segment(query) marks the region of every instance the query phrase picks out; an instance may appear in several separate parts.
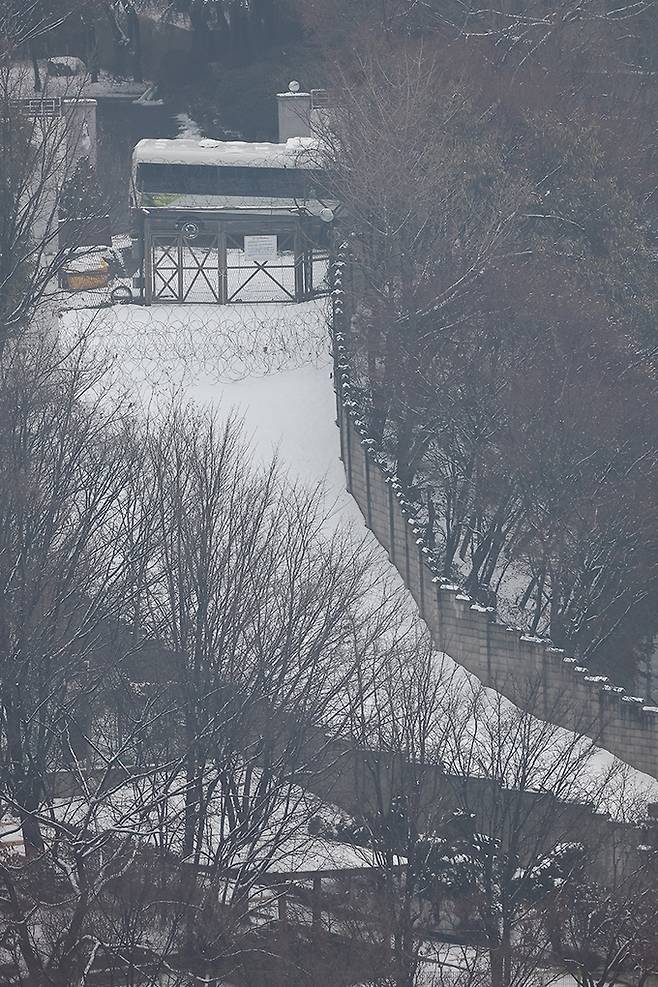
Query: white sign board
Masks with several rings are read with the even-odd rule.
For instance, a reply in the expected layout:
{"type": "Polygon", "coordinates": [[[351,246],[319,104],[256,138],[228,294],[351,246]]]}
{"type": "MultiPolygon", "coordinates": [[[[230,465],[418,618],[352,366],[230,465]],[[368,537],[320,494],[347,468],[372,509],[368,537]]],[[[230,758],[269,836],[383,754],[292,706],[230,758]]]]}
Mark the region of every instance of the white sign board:
{"type": "Polygon", "coordinates": [[[252,258],[261,260],[275,258],[277,254],[277,235],[244,235],[244,251],[246,255],[252,258]]]}

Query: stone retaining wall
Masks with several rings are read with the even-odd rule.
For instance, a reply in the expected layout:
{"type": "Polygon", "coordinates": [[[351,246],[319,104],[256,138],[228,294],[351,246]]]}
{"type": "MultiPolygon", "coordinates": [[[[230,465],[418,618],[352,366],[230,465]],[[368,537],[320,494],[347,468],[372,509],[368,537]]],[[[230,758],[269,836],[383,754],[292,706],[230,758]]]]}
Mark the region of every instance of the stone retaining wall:
{"type": "Polygon", "coordinates": [[[348,491],[354,497],[369,527],[388,554],[416,602],[437,649],[447,654],[480,680],[517,704],[525,704],[531,693],[538,713],[546,720],[590,736],[598,744],[636,768],[658,779],[658,708],[645,705],[643,699],[631,696],[602,676],[595,676],[548,640],[526,636],[522,631],[497,621],[494,611],[476,604],[460,587],[442,578],[429,548],[423,544],[423,532],[414,519],[414,505],[407,500],[396,477],[378,454],[373,440],[369,437],[352,394],[345,342],[348,319],[342,284],[344,268],[339,260],[335,277],[333,335],[337,416],[348,491]]]}

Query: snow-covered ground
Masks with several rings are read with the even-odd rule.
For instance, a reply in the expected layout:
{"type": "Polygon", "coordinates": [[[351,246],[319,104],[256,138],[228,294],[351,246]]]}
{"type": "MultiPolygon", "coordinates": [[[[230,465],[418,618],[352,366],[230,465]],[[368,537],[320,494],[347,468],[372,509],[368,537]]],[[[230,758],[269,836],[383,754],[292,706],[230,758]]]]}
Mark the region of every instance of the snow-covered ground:
{"type": "Polygon", "coordinates": [[[139,400],[146,406],[169,401],[174,397],[187,397],[210,404],[224,404],[224,394],[231,381],[246,381],[247,404],[258,405],[258,395],[251,390],[263,376],[298,369],[303,379],[306,372],[329,365],[326,299],[297,304],[279,303],[255,304],[243,303],[230,306],[157,304],[150,307],[122,305],[96,309],[78,306],[71,310],[66,307],[80,298],[72,294],[60,316],[64,338],[69,342],[81,341],[97,356],[111,362],[123,381],[132,385],[139,400]]]}
{"type": "MultiPolygon", "coordinates": [[[[226,415],[236,407],[240,413],[256,459],[266,463],[276,454],[282,467],[293,481],[299,481],[313,488],[323,483],[331,522],[349,525],[362,537],[366,535],[382,566],[387,568],[394,580],[400,580],[383,549],[366,533],[359,509],[345,490],[345,476],[339,456],[339,435],[335,423],[335,402],[328,349],[328,301],[321,299],[298,305],[269,304],[224,306],[118,306],[91,313],[87,310],[67,310],[60,315],[63,337],[70,343],[83,339],[92,351],[110,361],[119,386],[129,388],[137,402],[150,412],[174,397],[188,399],[226,415]]],[[[619,784],[627,786],[625,800],[628,804],[636,790],[648,799],[658,801],[658,781],[632,769],[619,784]]],[[[480,686],[476,679],[446,657],[442,671],[451,684],[471,693],[480,686]]],[[[608,772],[615,759],[602,749],[589,768],[608,772]]]]}
{"type": "MultiPolygon", "coordinates": [[[[486,983],[489,978],[488,952],[482,947],[442,943],[434,941],[426,941],[421,943],[419,954],[420,961],[414,982],[417,987],[458,987],[469,984],[486,983]]],[[[544,968],[538,967],[529,974],[527,982],[536,987],[576,987],[576,982],[571,975],[556,968],[544,968]]],[[[357,987],[375,987],[371,984],[364,983],[357,987]]]]}
{"type": "Polygon", "coordinates": [[[39,74],[43,89],[41,93],[36,93],[34,87],[34,77],[32,63],[27,61],[14,63],[9,71],[13,94],[25,98],[55,98],[60,97],[72,99],[81,98],[97,99],[109,96],[134,100],[140,97],[150,89],[151,82],[139,82],[115,76],[104,70],[99,71],[97,83],[92,81],[81,60],[61,55],[48,59],[43,58],[38,60],[39,74]],[[60,71],[68,71],[72,74],[48,75],[48,61],[60,64],[60,71]]]}
{"type": "MultiPolygon", "coordinates": [[[[329,515],[364,532],[363,516],[345,488],[345,476],[340,456],[331,360],[329,354],[328,302],[325,298],[295,305],[271,303],[256,305],[155,305],[149,308],[133,305],[120,305],[96,311],[73,309],[65,311],[59,317],[66,342],[83,341],[91,352],[108,361],[119,386],[130,383],[134,396],[148,413],[176,399],[184,398],[225,415],[237,409],[256,458],[263,464],[276,456],[291,480],[312,487],[323,484],[329,515]]],[[[380,556],[389,565],[383,549],[380,556]]]]}
{"type": "MultiPolygon", "coordinates": [[[[268,806],[267,824],[227,831],[225,809],[226,794],[213,776],[208,800],[205,805],[206,819],[200,856],[201,864],[210,866],[220,861],[226,871],[243,866],[278,874],[367,869],[377,866],[376,854],[370,849],[308,834],[309,819],[320,818],[327,823],[335,823],[344,816],[341,810],[297,786],[283,783],[279,791],[274,784],[266,795],[254,796],[259,771],[251,771],[249,783],[236,771],[231,781],[245,798],[265,798],[268,806]]],[[[103,789],[97,798],[93,792],[56,800],[45,809],[40,820],[44,841],[55,840],[59,827],[83,829],[90,838],[110,831],[122,837],[130,835],[146,845],[164,847],[176,854],[183,854],[186,782],[183,775],[169,775],[155,768],[141,773],[137,779],[116,788],[103,789]]],[[[24,855],[21,825],[17,818],[4,814],[0,822],[0,848],[24,855]]],[[[398,864],[407,862],[400,856],[398,864]]]]}

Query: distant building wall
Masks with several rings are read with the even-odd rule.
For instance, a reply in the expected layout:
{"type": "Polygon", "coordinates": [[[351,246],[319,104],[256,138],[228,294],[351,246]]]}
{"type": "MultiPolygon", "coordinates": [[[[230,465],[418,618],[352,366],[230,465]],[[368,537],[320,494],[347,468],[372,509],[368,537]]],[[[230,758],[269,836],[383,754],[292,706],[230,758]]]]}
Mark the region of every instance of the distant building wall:
{"type": "Polygon", "coordinates": [[[658,709],[611,683],[606,677],[593,675],[575,659],[551,645],[550,641],[525,635],[521,630],[498,622],[492,609],[479,606],[458,586],[442,578],[430,548],[424,544],[423,531],[414,520],[414,506],[406,499],[404,490],[377,453],[374,440],[369,437],[352,394],[345,343],[349,322],[342,281],[345,269],[339,255],[334,296],[334,350],[337,417],[348,490],[355,499],[368,525],[400,574],[427,625],[435,646],[476,676],[484,684],[521,706],[531,690],[536,698],[538,713],[546,720],[589,736],[600,746],[636,768],[658,779],[658,709]]]}
{"type": "Polygon", "coordinates": [[[47,149],[42,172],[37,176],[42,185],[39,195],[39,209],[34,218],[32,233],[36,240],[43,242],[45,255],[53,255],[59,248],[57,235],[58,225],[58,205],[61,189],[67,178],[71,177],[78,162],[86,157],[93,166],[96,162],[96,114],[97,104],[95,99],[76,98],[37,98],[21,101],[22,109],[35,120],[35,134],[39,134],[47,149]]]}
{"type": "Polygon", "coordinates": [[[278,140],[282,143],[293,137],[307,137],[312,135],[311,112],[311,94],[303,92],[287,92],[277,94],[278,140]]]}

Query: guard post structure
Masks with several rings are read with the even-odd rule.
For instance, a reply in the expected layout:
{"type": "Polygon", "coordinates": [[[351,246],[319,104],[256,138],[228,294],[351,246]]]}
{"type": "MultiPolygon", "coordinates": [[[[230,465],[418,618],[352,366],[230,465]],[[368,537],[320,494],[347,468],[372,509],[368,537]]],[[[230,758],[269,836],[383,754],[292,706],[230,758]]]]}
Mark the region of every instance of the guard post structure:
{"type": "Polygon", "coordinates": [[[133,216],[133,234],[142,263],[144,304],[168,301],[182,303],[299,302],[328,291],[330,221],[337,204],[327,197],[325,174],[319,163],[318,144],[313,138],[295,137],[281,143],[175,139],[139,141],[133,153],[131,204],[133,216]]]}

